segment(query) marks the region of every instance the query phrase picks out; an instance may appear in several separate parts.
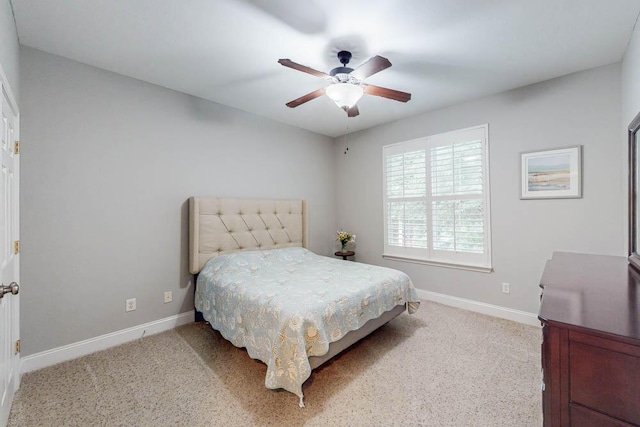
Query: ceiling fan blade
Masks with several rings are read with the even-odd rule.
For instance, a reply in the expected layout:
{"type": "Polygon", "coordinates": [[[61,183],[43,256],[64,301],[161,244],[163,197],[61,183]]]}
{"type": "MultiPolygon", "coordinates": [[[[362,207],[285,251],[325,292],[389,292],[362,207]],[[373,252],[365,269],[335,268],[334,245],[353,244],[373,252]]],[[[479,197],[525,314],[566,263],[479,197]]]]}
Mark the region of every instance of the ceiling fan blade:
{"type": "Polygon", "coordinates": [[[359,110],[356,104],[354,106],[348,109],[347,111],[348,117],[355,117],[359,115],[359,110]]]}
{"type": "Polygon", "coordinates": [[[371,95],[383,97],[394,100],[402,102],[408,102],[411,98],[411,94],[409,93],[372,85],[364,85],[364,93],[371,95]]]}
{"type": "Polygon", "coordinates": [[[281,65],[300,71],[325,79],[329,79],[332,78],[328,74],[294,62],[289,59],[279,59],[278,61],[281,65]]]}
{"type": "Polygon", "coordinates": [[[325,88],[321,88],[296,99],[287,103],[286,106],[291,107],[289,108],[294,108],[309,101],[321,96],[325,93],[325,88]]]}
{"type": "Polygon", "coordinates": [[[368,77],[385,69],[391,67],[391,62],[386,58],[379,56],[374,56],[351,72],[350,75],[361,81],[368,77]]]}

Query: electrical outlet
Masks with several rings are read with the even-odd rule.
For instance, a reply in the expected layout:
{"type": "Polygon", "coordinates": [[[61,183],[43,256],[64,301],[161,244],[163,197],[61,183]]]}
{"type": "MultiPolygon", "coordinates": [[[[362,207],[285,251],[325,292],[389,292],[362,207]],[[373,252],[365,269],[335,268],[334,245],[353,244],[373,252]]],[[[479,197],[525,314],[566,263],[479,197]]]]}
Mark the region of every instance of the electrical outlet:
{"type": "Polygon", "coordinates": [[[125,311],[127,312],[136,310],[136,298],[131,298],[133,299],[128,299],[126,300],[125,311]]]}
{"type": "Polygon", "coordinates": [[[172,291],[166,291],[168,292],[164,292],[164,303],[168,303],[172,302],[172,291]]]}
{"type": "Polygon", "coordinates": [[[510,292],[510,284],[505,282],[503,283],[502,284],[502,292],[506,294],[509,294],[510,292]]]}

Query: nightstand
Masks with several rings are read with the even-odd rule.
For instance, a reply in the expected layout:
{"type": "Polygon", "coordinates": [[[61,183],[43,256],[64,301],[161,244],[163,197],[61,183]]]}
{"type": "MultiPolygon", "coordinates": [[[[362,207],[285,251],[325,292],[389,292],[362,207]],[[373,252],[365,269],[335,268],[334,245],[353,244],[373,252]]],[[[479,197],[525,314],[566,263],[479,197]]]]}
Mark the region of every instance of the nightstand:
{"type": "Polygon", "coordinates": [[[347,251],[345,252],[339,251],[334,254],[336,256],[342,257],[343,260],[347,260],[347,257],[356,255],[354,251],[347,251]]]}

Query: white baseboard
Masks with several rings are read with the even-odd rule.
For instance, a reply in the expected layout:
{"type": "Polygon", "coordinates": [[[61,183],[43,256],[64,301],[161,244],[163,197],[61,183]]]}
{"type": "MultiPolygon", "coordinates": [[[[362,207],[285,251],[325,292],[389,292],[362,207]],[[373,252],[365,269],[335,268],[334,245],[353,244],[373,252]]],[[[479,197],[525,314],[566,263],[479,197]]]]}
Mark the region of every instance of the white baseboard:
{"type": "MultiPolygon", "coordinates": [[[[188,312],[118,331],[27,356],[21,359],[21,372],[26,373],[80,357],[134,340],[142,337],[143,333],[146,336],[169,330],[182,325],[188,324],[194,321],[194,311],[188,312]]],[[[529,325],[541,326],[536,314],[480,302],[419,289],[415,290],[421,299],[509,320],[529,325]]]]}
{"type": "Polygon", "coordinates": [[[537,314],[522,311],[476,301],[447,295],[424,290],[420,289],[416,289],[418,296],[422,299],[439,303],[450,306],[484,314],[534,326],[540,326],[540,322],[537,317],[537,314]]]}
{"type": "Polygon", "coordinates": [[[80,357],[134,340],[146,336],[169,330],[179,326],[194,322],[194,311],[190,311],[162,319],[96,337],[38,353],[27,356],[21,359],[21,372],[25,373],[36,370],[80,357]]]}

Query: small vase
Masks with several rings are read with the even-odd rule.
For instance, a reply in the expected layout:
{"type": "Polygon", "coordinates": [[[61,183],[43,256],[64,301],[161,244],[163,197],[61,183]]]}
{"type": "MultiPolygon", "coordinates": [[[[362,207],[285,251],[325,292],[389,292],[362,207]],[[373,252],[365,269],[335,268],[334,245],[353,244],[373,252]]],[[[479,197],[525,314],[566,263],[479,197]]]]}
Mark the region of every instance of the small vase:
{"type": "Polygon", "coordinates": [[[346,243],[341,243],[341,252],[346,252],[346,243]]]}

